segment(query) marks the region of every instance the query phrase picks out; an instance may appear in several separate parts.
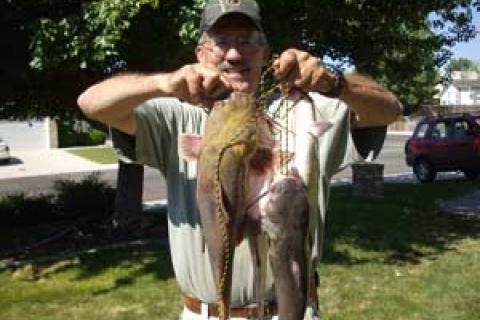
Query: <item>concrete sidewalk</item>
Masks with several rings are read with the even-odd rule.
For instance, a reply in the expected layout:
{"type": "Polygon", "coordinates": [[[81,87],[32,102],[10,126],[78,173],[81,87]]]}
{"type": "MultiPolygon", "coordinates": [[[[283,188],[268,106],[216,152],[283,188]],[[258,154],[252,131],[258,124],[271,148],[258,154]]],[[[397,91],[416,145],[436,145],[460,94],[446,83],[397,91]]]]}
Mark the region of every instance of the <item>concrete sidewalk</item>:
{"type": "Polygon", "coordinates": [[[12,158],[11,163],[0,166],[0,179],[7,179],[67,173],[78,172],[98,171],[115,169],[119,166],[116,164],[100,164],[93,162],[72,154],[63,149],[49,149],[45,150],[16,150],[11,152],[12,158]]]}

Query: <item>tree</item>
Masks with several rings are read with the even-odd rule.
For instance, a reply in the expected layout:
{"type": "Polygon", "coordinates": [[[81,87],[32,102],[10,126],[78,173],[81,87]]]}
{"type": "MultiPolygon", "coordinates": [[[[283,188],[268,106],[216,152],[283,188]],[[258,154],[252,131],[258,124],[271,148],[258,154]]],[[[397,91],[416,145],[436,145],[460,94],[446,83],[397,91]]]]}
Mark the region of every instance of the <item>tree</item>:
{"type": "Polygon", "coordinates": [[[180,35],[188,33],[188,25],[193,23],[190,8],[194,8],[197,0],[185,1],[133,0],[39,0],[33,5],[27,0],[8,0],[0,3],[1,35],[7,50],[1,50],[0,57],[3,61],[0,71],[0,113],[2,118],[19,118],[50,115],[70,118],[80,116],[75,104],[76,96],[89,85],[113,73],[127,69],[149,71],[160,68],[172,68],[191,58],[191,42],[183,46],[180,35]]]}
{"type": "Polygon", "coordinates": [[[449,72],[456,71],[474,71],[479,72],[480,70],[479,66],[473,61],[466,58],[456,58],[458,59],[453,59],[451,60],[447,69],[449,72]]]}
{"type": "MultiPolygon", "coordinates": [[[[0,3],[1,35],[7,48],[0,53],[3,62],[0,71],[0,110],[2,118],[49,115],[68,117],[79,116],[74,106],[76,97],[88,85],[113,73],[128,70],[150,71],[159,70],[171,70],[188,61],[193,61],[192,49],[198,34],[196,27],[204,0],[37,0],[33,6],[28,0],[7,0],[0,3]]],[[[398,94],[406,105],[417,105],[428,99],[436,80],[435,69],[445,64],[452,56],[449,48],[458,42],[466,41],[474,36],[475,29],[472,23],[472,9],[480,10],[480,0],[466,0],[384,1],[362,0],[259,0],[263,13],[265,28],[275,53],[291,46],[301,47],[321,57],[328,56],[341,62],[353,64],[359,72],[370,74],[398,94]]]]}

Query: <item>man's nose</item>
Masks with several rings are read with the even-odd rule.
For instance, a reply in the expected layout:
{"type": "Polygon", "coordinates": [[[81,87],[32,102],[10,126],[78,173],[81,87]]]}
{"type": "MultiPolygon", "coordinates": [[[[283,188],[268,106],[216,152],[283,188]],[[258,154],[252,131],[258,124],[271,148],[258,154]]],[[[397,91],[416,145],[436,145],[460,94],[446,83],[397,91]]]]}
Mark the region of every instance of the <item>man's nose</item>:
{"type": "Polygon", "coordinates": [[[225,53],[225,60],[230,61],[239,61],[243,59],[242,55],[239,49],[235,46],[230,46],[225,53]]]}

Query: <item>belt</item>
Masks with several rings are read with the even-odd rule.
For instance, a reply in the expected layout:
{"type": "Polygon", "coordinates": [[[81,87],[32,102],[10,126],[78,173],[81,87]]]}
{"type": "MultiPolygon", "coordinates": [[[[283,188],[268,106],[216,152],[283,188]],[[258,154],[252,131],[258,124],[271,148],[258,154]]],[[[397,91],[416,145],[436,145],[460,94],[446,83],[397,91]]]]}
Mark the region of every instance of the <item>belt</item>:
{"type": "MultiPolygon", "coordinates": [[[[249,307],[234,307],[230,308],[230,317],[247,318],[258,318],[258,313],[257,306],[253,306],[249,307]]],[[[184,305],[192,312],[197,314],[201,314],[201,306],[202,302],[195,298],[188,296],[184,295],[184,305]]],[[[265,303],[264,310],[264,316],[269,317],[273,316],[277,314],[277,307],[275,302],[271,302],[269,303],[265,303]]],[[[208,306],[208,316],[219,317],[218,307],[216,303],[213,304],[209,303],[208,306]]]]}

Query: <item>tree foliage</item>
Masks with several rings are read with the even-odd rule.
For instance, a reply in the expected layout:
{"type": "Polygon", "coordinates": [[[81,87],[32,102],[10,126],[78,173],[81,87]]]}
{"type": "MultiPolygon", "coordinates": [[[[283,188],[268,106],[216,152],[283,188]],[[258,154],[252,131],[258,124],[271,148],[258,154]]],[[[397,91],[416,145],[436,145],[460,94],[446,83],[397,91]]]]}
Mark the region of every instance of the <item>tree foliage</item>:
{"type": "Polygon", "coordinates": [[[449,64],[447,70],[451,72],[454,71],[474,71],[478,72],[480,71],[480,67],[473,61],[469,59],[465,58],[455,58],[457,59],[452,59],[449,64]]]}
{"type": "MultiPolygon", "coordinates": [[[[0,52],[3,63],[0,69],[0,110],[2,118],[47,115],[76,116],[75,100],[77,95],[90,84],[116,72],[127,70],[146,71],[171,70],[193,59],[192,49],[198,36],[197,26],[200,12],[205,0],[38,0],[34,3],[26,0],[6,0],[0,3],[0,33],[7,49],[0,52]]],[[[275,53],[292,46],[303,48],[321,57],[327,56],[341,63],[350,63],[360,72],[369,74],[396,92],[407,105],[420,104],[432,96],[432,89],[437,79],[436,68],[445,64],[451,58],[449,48],[456,43],[470,39],[476,34],[472,21],[472,8],[480,11],[480,2],[476,0],[442,0],[392,1],[354,0],[260,0],[265,29],[275,53]]]]}

